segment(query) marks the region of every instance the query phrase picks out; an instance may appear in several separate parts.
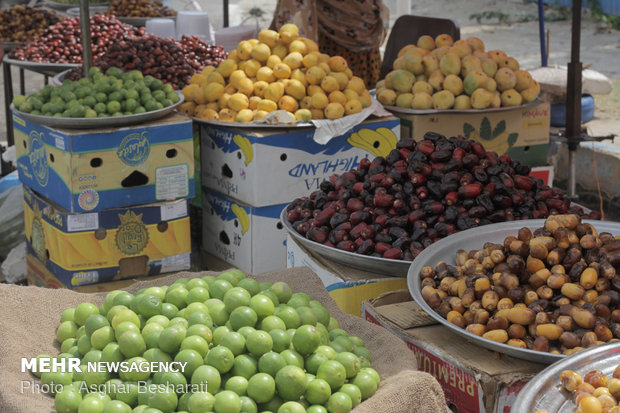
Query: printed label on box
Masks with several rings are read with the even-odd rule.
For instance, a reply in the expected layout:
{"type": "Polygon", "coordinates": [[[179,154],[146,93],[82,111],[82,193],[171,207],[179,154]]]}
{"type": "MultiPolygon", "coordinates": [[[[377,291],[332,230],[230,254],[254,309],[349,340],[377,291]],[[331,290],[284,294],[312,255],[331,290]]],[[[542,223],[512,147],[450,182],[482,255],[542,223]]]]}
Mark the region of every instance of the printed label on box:
{"type": "Polygon", "coordinates": [[[68,215],[67,220],[67,228],[68,232],[73,232],[95,230],[99,228],[99,222],[98,218],[99,214],[95,213],[89,213],[85,214],[68,215]]]}
{"type": "Polygon", "coordinates": [[[173,166],[157,168],[156,173],[156,198],[160,200],[171,200],[189,195],[188,174],[188,169],[187,165],[175,165],[173,166]]]}
{"type": "Polygon", "coordinates": [[[99,276],[97,271],[81,271],[73,274],[71,281],[71,286],[75,286],[98,283],[99,279],[99,276]]]}
{"type": "Polygon", "coordinates": [[[165,257],[161,259],[161,273],[179,271],[189,269],[190,267],[190,253],[183,253],[177,255],[165,257]]]}
{"type": "Polygon", "coordinates": [[[187,215],[187,207],[185,203],[174,203],[170,204],[162,205],[160,209],[161,213],[161,221],[167,221],[179,218],[187,215]]]}

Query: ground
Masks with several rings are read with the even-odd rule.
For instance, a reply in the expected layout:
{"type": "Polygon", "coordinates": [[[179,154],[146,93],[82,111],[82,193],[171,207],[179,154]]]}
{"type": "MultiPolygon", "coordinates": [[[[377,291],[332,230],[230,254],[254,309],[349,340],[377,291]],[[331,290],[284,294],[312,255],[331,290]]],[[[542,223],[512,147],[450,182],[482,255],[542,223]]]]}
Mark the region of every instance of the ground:
{"type": "MultiPolygon", "coordinates": [[[[477,36],[485,42],[487,49],[502,49],[519,61],[524,68],[531,69],[541,65],[536,2],[526,0],[417,0],[413,2],[405,0],[384,0],[391,13],[391,24],[397,16],[397,12],[409,9],[411,14],[455,19],[461,29],[462,37],[477,36]],[[495,16],[489,19],[483,18],[479,22],[474,18],[470,18],[472,14],[495,16]],[[522,23],[512,23],[521,20],[530,20],[522,23]],[[499,17],[506,19],[500,23],[499,17]]],[[[612,94],[595,96],[595,118],[587,124],[591,134],[598,136],[612,134],[620,135],[620,33],[596,22],[584,11],[582,20],[581,41],[581,60],[583,65],[600,72],[612,79],[614,87],[612,94]]],[[[555,7],[548,7],[546,26],[549,32],[549,65],[565,65],[570,59],[571,20],[552,21],[568,11],[555,7]]],[[[257,20],[250,15],[250,10],[263,12],[258,22],[260,28],[269,26],[276,0],[230,0],[230,24],[256,24],[257,20]]],[[[223,1],[197,0],[202,9],[209,12],[211,23],[216,30],[223,25],[223,1]]],[[[42,87],[43,76],[27,72],[26,83],[28,93],[42,87]]],[[[0,141],[5,139],[4,101],[0,105],[0,141]]],[[[172,0],[176,9],[190,9],[190,0],[172,0]]],[[[15,68],[13,74],[15,92],[18,91],[18,76],[15,68]]],[[[620,137],[615,142],[620,145],[620,137]]]]}

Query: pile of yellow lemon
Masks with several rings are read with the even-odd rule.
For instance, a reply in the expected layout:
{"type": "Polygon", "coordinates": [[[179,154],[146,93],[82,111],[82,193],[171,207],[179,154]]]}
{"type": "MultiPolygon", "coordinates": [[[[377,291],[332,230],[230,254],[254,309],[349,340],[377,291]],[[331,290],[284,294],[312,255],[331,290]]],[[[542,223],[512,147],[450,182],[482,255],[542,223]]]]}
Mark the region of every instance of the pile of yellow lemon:
{"type": "Polygon", "coordinates": [[[346,60],[340,56],[331,57],[319,52],[317,44],[312,40],[299,36],[298,27],[292,24],[284,24],[279,32],[271,30],[260,30],[257,39],[241,41],[236,49],[230,52],[229,56],[216,67],[208,66],[200,73],[193,76],[189,84],[182,91],[186,100],[179,109],[191,116],[213,121],[247,122],[261,119],[270,112],[283,109],[299,120],[306,121],[312,119],[335,119],[358,112],[371,104],[371,98],[362,79],[353,75],[346,60]]]}
{"type": "Polygon", "coordinates": [[[447,34],[442,34],[434,38],[426,35],[419,38],[416,44],[411,44],[402,48],[393,64],[393,70],[382,80],[377,83],[377,99],[385,105],[424,110],[433,109],[483,109],[504,106],[517,106],[535,101],[540,92],[540,86],[527,71],[521,69],[517,60],[509,56],[502,50],[485,51],[484,43],[476,37],[455,41],[447,34]]]}

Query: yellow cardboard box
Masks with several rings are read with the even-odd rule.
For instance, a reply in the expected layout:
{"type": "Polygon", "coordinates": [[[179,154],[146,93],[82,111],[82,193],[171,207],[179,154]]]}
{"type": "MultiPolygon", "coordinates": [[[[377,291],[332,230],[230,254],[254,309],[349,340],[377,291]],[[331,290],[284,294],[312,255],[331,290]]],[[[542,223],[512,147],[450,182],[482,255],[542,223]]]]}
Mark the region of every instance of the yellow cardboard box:
{"type": "Polygon", "coordinates": [[[490,110],[462,113],[451,113],[447,112],[423,114],[409,114],[395,113],[401,120],[401,137],[411,137],[417,140],[423,139],[425,133],[431,131],[447,136],[463,135],[467,138],[481,142],[487,151],[494,151],[501,155],[507,153],[515,159],[532,166],[546,165],[550,126],[550,103],[542,102],[535,107],[498,110],[490,110]]]}
{"type": "Polygon", "coordinates": [[[191,248],[190,227],[187,199],[157,204],[107,210],[84,214],[70,213],[24,186],[24,219],[28,253],[34,256],[64,285],[70,288],[75,286],[189,269],[191,248]]]}

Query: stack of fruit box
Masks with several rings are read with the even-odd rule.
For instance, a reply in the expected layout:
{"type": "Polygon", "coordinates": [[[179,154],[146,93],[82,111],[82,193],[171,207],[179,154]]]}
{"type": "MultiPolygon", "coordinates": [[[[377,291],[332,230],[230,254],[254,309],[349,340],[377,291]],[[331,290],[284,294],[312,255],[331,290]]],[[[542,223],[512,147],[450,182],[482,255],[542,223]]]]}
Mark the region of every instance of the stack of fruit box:
{"type": "Polygon", "coordinates": [[[189,269],[191,246],[188,201],[194,194],[194,162],[191,120],[176,113],[158,120],[128,127],[81,130],[53,128],[33,123],[13,113],[13,119],[19,178],[24,185],[25,231],[27,242],[27,262],[29,283],[54,288],[82,288],[89,284],[102,283],[100,290],[116,288],[130,278],[189,269]]]}
{"type": "Polygon", "coordinates": [[[339,136],[334,137],[325,145],[315,142],[313,138],[315,131],[314,127],[284,128],[252,128],[240,126],[205,123],[200,123],[203,226],[202,249],[207,253],[242,270],[256,274],[286,268],[286,231],[280,219],[281,214],[286,205],[296,198],[310,195],[324,180],[357,167],[361,159],[387,155],[394,148],[400,136],[400,122],[397,117],[369,118],[339,136]]]}

